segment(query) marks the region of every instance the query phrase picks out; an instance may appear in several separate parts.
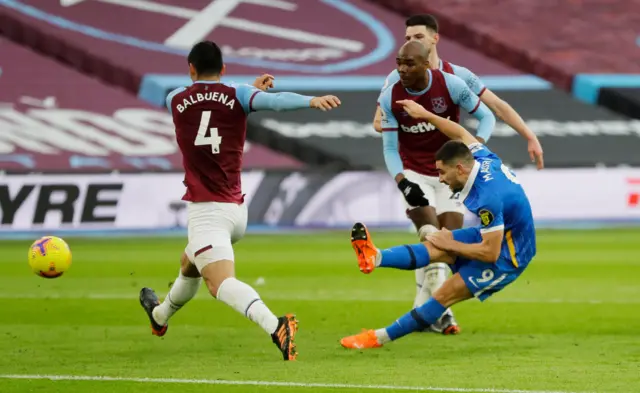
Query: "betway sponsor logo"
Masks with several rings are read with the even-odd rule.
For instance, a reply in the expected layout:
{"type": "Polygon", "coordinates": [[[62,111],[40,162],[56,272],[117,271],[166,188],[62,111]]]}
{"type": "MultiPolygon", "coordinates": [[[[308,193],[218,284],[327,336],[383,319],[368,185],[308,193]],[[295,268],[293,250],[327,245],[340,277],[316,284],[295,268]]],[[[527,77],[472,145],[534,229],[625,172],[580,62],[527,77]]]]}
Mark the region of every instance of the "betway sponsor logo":
{"type": "Polygon", "coordinates": [[[380,137],[381,134],[377,133],[373,128],[372,123],[364,123],[353,121],[335,121],[312,123],[303,123],[285,122],[273,119],[266,119],[261,122],[262,126],[273,130],[287,137],[295,138],[320,137],[331,138],[350,137],[354,138],[375,137],[380,137]]]}
{"type": "MultiPolygon", "coordinates": [[[[436,130],[436,127],[432,124],[428,122],[422,122],[418,124],[410,127],[409,127],[402,125],[400,125],[401,130],[405,132],[412,133],[421,133],[430,132],[436,130]]],[[[450,116],[446,117],[449,121],[450,117],[450,116]]]]}
{"type": "MultiPolygon", "coordinates": [[[[595,120],[573,121],[535,120],[527,120],[526,122],[530,129],[539,136],[554,136],[558,137],[575,136],[636,136],[640,137],[640,120],[595,120]]],[[[498,122],[491,136],[498,137],[506,137],[517,136],[517,132],[503,122],[498,122]]],[[[478,124],[478,119],[469,119],[465,121],[465,127],[471,129],[476,129],[478,124]]]]}

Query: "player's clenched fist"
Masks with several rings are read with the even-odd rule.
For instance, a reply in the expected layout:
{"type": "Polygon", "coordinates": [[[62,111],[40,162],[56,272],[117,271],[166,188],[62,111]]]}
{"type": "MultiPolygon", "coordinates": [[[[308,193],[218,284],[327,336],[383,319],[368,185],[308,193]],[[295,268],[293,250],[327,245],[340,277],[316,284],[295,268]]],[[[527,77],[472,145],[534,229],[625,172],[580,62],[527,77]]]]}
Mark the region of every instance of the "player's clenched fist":
{"type": "Polygon", "coordinates": [[[404,178],[398,183],[398,187],[401,191],[405,199],[410,206],[416,207],[420,207],[429,206],[429,202],[424,193],[418,184],[412,182],[405,178],[404,178]]]}
{"type": "Polygon", "coordinates": [[[428,111],[421,105],[414,101],[410,100],[400,100],[395,102],[403,106],[404,111],[408,114],[413,118],[418,119],[423,119],[427,118],[432,114],[428,111]]]}
{"type": "Polygon", "coordinates": [[[264,74],[258,77],[257,77],[253,84],[253,86],[260,90],[265,91],[266,91],[270,88],[274,88],[274,84],[273,82],[275,78],[272,75],[268,74],[264,74]]]}
{"type": "Polygon", "coordinates": [[[336,108],[342,104],[338,97],[330,95],[326,96],[318,97],[314,97],[310,102],[310,107],[312,108],[319,109],[323,111],[332,110],[330,109],[336,108]]]}

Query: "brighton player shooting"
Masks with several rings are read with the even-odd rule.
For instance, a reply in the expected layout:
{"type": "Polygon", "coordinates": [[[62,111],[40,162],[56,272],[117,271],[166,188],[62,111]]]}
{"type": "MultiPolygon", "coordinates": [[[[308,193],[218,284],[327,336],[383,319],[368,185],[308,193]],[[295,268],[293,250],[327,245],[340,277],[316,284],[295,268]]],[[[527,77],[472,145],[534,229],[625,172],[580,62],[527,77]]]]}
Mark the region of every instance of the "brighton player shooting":
{"type": "MultiPolygon", "coordinates": [[[[420,42],[408,41],[399,51],[396,61],[400,80],[387,88],[381,95],[378,102],[382,114],[383,152],[388,171],[395,180],[405,199],[408,215],[414,223],[421,239],[443,227],[453,229],[462,227],[463,207],[452,198],[449,189],[439,183],[434,158],[436,151],[450,139],[429,122],[409,118],[401,107],[393,102],[406,98],[415,100],[442,116],[458,122],[461,107],[479,120],[478,133],[488,139],[495,124],[495,118],[491,112],[458,76],[435,69],[430,69],[428,49],[420,42]],[[431,206],[425,201],[430,200],[431,206]]],[[[421,269],[422,276],[416,276],[418,288],[414,307],[421,305],[445,280],[449,270],[445,263],[435,263],[425,271],[421,269]]],[[[432,325],[429,330],[446,334],[455,334],[460,331],[452,313],[449,309],[438,323],[432,325]]]]}
{"type": "MultiPolygon", "coordinates": [[[[183,156],[185,194],[182,199],[188,202],[188,243],[181,259],[181,268],[178,276],[161,305],[153,289],[143,288],[140,293],[140,302],[150,320],[153,335],[162,336],[167,332],[169,318],[195,296],[203,279],[211,295],[234,309],[264,329],[282,353],[284,360],[295,360],[297,353],[295,342],[297,321],[293,313],[277,318],[264,303],[254,288],[235,278],[233,243],[243,238],[247,224],[247,211],[241,186],[241,176],[243,149],[246,137],[247,117],[251,112],[264,110],[279,111],[311,108],[329,110],[339,106],[341,101],[335,96],[312,97],[289,93],[268,93],[249,85],[225,83],[220,80],[225,71],[221,49],[212,41],[196,43],[187,57],[192,85],[172,91],[166,99],[168,109],[172,115],[179,147],[183,156]]],[[[271,85],[269,75],[256,85],[271,85]]]]}
{"type": "Polygon", "coordinates": [[[376,248],[366,227],[357,222],[352,229],[352,246],[356,252],[360,271],[370,273],[377,268],[391,268],[412,270],[427,266],[434,260],[443,261],[449,264],[453,273],[427,302],[404,315],[386,328],[366,331],[356,335],[343,338],[340,344],[347,348],[357,349],[378,347],[435,323],[448,308],[460,302],[475,297],[483,301],[516,280],[523,272],[536,254],[536,234],[529,200],[514,173],[501,162],[500,158],[458,124],[429,112],[419,104],[410,100],[401,100],[397,102],[411,118],[428,121],[436,126],[452,140],[444,144],[437,153],[435,158],[440,180],[451,189],[471,212],[479,218],[480,226],[450,231],[445,229],[429,235],[423,243],[380,250],[376,248]]]}
{"type": "MultiPolygon", "coordinates": [[[[442,60],[438,55],[437,46],[439,39],[439,28],[437,20],[434,16],[427,14],[420,14],[409,17],[406,21],[405,41],[419,41],[429,49],[429,64],[431,69],[437,69],[460,77],[477,96],[502,120],[527,140],[529,154],[532,161],[536,161],[538,169],[543,169],[543,151],[537,138],[518,114],[511,106],[486,87],[478,77],[468,69],[442,60]]],[[[428,176],[416,178],[411,181],[416,181],[420,187],[435,195],[435,199],[431,200],[432,204],[438,211],[438,227],[453,229],[461,228],[463,224],[463,215],[457,210],[451,208],[448,200],[450,196],[444,187],[438,183],[434,177],[428,176]]],[[[415,270],[416,286],[416,296],[414,302],[414,306],[421,304],[443,283],[446,278],[442,264],[430,264],[427,268],[415,270]]],[[[388,76],[381,91],[397,82],[400,78],[397,70],[393,70],[388,76]]],[[[419,207],[415,212],[410,212],[409,216],[420,233],[419,218],[422,214],[419,207]]],[[[381,133],[381,109],[377,108],[373,123],[376,130],[381,133]]],[[[476,133],[476,137],[483,143],[488,141],[489,135],[480,128],[476,133]]],[[[426,235],[426,231],[422,231],[422,235],[426,235]]]]}

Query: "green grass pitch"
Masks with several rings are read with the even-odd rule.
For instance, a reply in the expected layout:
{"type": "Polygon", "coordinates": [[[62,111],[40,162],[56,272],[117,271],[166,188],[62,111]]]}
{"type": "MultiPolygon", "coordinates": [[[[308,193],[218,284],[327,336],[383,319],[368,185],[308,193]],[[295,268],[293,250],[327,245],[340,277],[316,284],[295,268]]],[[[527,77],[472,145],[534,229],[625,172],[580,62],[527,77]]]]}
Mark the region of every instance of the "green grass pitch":
{"type": "MultiPolygon", "coordinates": [[[[178,271],[178,262],[185,240],[172,238],[68,239],[74,258],[70,271],[58,279],[47,280],[30,273],[26,259],[29,241],[0,241],[0,392],[164,392],[304,392],[409,391],[409,386],[435,392],[491,393],[544,392],[640,392],[640,230],[603,230],[595,231],[540,231],[537,258],[518,281],[486,302],[469,301],[454,308],[463,333],[455,338],[423,333],[413,335],[379,349],[352,352],[339,347],[338,339],[366,328],[384,327],[409,310],[414,296],[413,273],[380,269],[367,276],[359,272],[348,239],[348,233],[308,233],[284,235],[248,235],[236,246],[237,276],[255,287],[275,314],[296,313],[300,322],[298,362],[285,363],[268,336],[260,328],[207,295],[204,287],[194,300],[173,317],[165,338],[153,337],[137,298],[140,287],[149,285],[164,296],[178,271]],[[36,379],[42,376],[91,377],[86,380],[36,379]],[[99,376],[115,377],[111,380],[95,380],[99,376]]],[[[416,241],[410,233],[374,233],[378,246],[386,247],[416,241]]]]}

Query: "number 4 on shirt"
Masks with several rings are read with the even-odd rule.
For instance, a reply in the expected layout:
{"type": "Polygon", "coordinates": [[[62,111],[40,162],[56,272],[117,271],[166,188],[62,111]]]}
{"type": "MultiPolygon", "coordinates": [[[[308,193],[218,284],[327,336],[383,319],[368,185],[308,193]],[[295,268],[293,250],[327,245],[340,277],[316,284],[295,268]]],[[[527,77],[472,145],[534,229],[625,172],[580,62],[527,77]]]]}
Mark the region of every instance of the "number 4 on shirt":
{"type": "Polygon", "coordinates": [[[202,113],[200,125],[195,139],[194,144],[198,146],[203,145],[211,145],[212,154],[220,154],[220,146],[222,142],[222,137],[219,136],[217,128],[209,128],[209,123],[211,115],[211,111],[203,111],[202,113]],[[210,131],[210,136],[207,136],[207,131],[210,131]]]}

